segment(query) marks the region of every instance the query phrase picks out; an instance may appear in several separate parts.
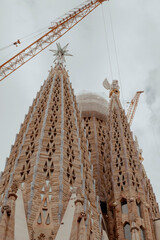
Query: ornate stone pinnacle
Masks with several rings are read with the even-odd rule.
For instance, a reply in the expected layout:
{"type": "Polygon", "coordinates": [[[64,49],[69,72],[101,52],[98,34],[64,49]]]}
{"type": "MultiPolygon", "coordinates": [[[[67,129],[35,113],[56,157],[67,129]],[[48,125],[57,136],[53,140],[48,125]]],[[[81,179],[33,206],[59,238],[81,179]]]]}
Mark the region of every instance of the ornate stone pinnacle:
{"type": "Polygon", "coordinates": [[[120,88],[118,84],[118,80],[113,80],[111,85],[110,83],[109,83],[107,79],[106,78],[103,82],[104,89],[105,88],[108,90],[110,90],[109,97],[111,97],[113,93],[119,96],[119,90],[120,88]]]}
{"type": "Polygon", "coordinates": [[[3,208],[1,210],[2,214],[6,211],[8,217],[9,216],[11,215],[11,209],[9,205],[5,205],[1,207],[3,208]]]}
{"type": "Polygon", "coordinates": [[[57,50],[49,50],[51,51],[55,54],[52,55],[56,57],[54,61],[55,63],[63,65],[66,61],[65,58],[65,56],[74,56],[70,54],[69,55],[67,48],[69,44],[68,44],[62,48],[60,44],[61,43],[56,43],[57,47],[57,50]]]}
{"type": "Polygon", "coordinates": [[[16,194],[18,190],[18,187],[19,183],[18,179],[14,179],[12,184],[9,190],[10,193],[15,193],[16,194]]]}

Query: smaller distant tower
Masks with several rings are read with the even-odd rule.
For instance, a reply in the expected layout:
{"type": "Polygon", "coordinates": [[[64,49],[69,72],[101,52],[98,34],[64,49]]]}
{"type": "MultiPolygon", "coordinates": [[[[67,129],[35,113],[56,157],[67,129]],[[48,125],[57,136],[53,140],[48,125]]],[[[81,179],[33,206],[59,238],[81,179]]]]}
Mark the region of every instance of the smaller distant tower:
{"type": "Polygon", "coordinates": [[[103,230],[107,233],[110,240],[159,240],[159,210],[153,190],[149,180],[146,174],[142,163],[143,159],[141,150],[139,149],[137,140],[134,141],[127,118],[119,100],[120,90],[117,80],[114,80],[111,85],[106,79],[103,84],[106,89],[109,90],[110,103],[98,95],[89,93],[78,96],[77,99],[86,134],[88,141],[89,150],[91,157],[91,161],[93,165],[93,173],[96,183],[96,192],[99,197],[100,204],[102,215],[102,220],[103,230]]]}
{"type": "MultiPolygon", "coordinates": [[[[110,97],[110,101],[108,113],[108,122],[107,126],[108,138],[108,146],[106,149],[106,156],[110,156],[104,161],[104,165],[106,182],[111,182],[111,184],[106,185],[108,216],[108,222],[109,236],[111,240],[118,239],[120,240],[125,239],[131,240],[135,239],[140,240],[155,240],[154,223],[151,214],[152,210],[150,208],[149,203],[146,197],[145,185],[143,177],[143,167],[139,157],[139,153],[138,151],[124,111],[121,105],[119,98],[120,93],[119,90],[118,81],[115,79],[111,85],[105,79],[104,83],[104,87],[110,90],[109,97],[110,97]]],[[[157,213],[159,215],[159,209],[157,213]]]]}

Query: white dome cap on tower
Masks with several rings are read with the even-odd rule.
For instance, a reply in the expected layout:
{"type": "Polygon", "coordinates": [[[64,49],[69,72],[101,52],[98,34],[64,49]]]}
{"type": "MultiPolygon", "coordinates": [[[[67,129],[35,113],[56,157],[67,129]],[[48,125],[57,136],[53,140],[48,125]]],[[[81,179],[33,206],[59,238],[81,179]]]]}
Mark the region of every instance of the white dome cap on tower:
{"type": "Polygon", "coordinates": [[[80,112],[82,113],[86,112],[90,113],[92,112],[101,114],[106,115],[108,114],[108,104],[107,100],[103,97],[95,93],[85,93],[81,94],[76,97],[79,107],[80,112]]]}

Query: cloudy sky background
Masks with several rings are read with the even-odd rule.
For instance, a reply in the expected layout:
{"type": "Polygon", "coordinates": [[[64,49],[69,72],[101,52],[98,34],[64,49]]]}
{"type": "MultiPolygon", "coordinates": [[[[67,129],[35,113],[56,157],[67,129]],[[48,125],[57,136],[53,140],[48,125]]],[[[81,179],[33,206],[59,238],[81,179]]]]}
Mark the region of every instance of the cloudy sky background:
{"type": "MultiPolygon", "coordinates": [[[[127,109],[126,101],[130,101],[138,90],[144,90],[145,92],[141,97],[132,126],[133,133],[138,137],[140,148],[143,148],[144,165],[149,178],[150,178],[159,203],[160,203],[160,190],[159,186],[160,180],[160,112],[159,108],[160,104],[160,84],[159,80],[160,74],[160,50],[159,46],[160,40],[160,19],[159,15],[160,3],[158,0],[129,0],[110,0],[111,3],[105,2],[80,23],[58,41],[63,45],[70,43],[69,50],[75,57],[67,57],[67,68],[69,71],[70,78],[76,94],[84,91],[99,92],[108,98],[108,94],[102,86],[103,79],[107,77],[110,82],[112,81],[111,70],[113,73],[113,79],[121,79],[121,99],[123,106],[127,109]],[[114,42],[112,30],[112,24],[113,27],[117,51],[120,73],[120,77],[118,72],[114,42]],[[109,60],[109,55],[111,60],[112,70],[110,69],[109,60]],[[109,52],[107,47],[106,38],[108,42],[109,52]],[[104,17],[105,21],[106,31],[104,25],[104,17]]],[[[13,143],[30,105],[31,105],[34,97],[48,75],[48,71],[53,61],[52,53],[49,49],[55,49],[55,43],[48,49],[44,51],[0,83],[0,170],[3,171],[5,163],[5,159],[9,156],[11,146],[13,143]]],[[[1,49],[10,45],[18,39],[22,41],[22,48],[36,39],[32,38],[27,40],[26,36],[43,28],[47,29],[52,21],[66,12],[84,1],[77,0],[1,0],[0,17],[0,30],[1,34],[0,43],[0,65],[15,54],[21,47],[10,46],[5,49],[1,49]]]]}

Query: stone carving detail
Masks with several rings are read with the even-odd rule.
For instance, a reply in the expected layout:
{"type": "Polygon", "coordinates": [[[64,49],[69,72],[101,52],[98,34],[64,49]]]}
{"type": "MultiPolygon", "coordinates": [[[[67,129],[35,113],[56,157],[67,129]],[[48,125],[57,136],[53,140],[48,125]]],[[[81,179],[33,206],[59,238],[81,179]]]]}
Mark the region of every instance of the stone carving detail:
{"type": "Polygon", "coordinates": [[[43,171],[46,177],[46,179],[50,179],[54,172],[54,157],[56,150],[56,143],[57,129],[58,115],[60,110],[59,105],[60,100],[59,96],[60,86],[60,81],[58,77],[55,81],[55,82],[54,88],[51,100],[52,98],[52,103],[49,110],[51,113],[51,115],[48,120],[49,120],[48,139],[47,137],[48,141],[47,140],[45,150],[47,157],[47,158],[44,164],[43,171]]]}
{"type": "Polygon", "coordinates": [[[24,148],[25,156],[25,160],[20,172],[20,176],[23,183],[26,179],[27,179],[31,169],[31,159],[33,156],[36,150],[36,142],[38,137],[40,133],[40,127],[43,117],[45,109],[47,104],[48,94],[50,90],[51,86],[51,82],[50,80],[47,86],[44,90],[43,95],[40,100],[38,105],[34,113],[32,120],[30,124],[31,130],[29,136],[28,134],[29,140],[29,141],[24,148]]]}
{"type": "Polygon", "coordinates": [[[15,179],[14,179],[12,184],[9,190],[8,198],[13,197],[14,197],[14,201],[15,200],[17,199],[17,195],[16,194],[18,190],[18,185],[19,181],[15,179]]]}
{"type": "Polygon", "coordinates": [[[45,240],[45,236],[42,232],[38,237],[38,240],[45,240]]]}
{"type": "Polygon", "coordinates": [[[35,233],[32,229],[31,236],[31,240],[35,240],[34,235],[35,233]]]}
{"type": "Polygon", "coordinates": [[[148,180],[147,176],[144,177],[146,177],[145,182],[146,180],[145,186],[146,184],[145,189],[146,187],[145,191],[146,189],[146,195],[149,201],[150,208],[151,212],[153,218],[158,218],[160,216],[159,211],[159,207],[157,201],[156,203],[156,198],[154,193],[153,190],[152,186],[149,179],[148,180]]]}
{"type": "Polygon", "coordinates": [[[68,145],[67,148],[67,157],[68,161],[66,174],[70,185],[73,185],[76,179],[76,173],[74,168],[75,156],[75,150],[73,146],[74,146],[75,142],[73,135],[73,128],[75,127],[74,124],[73,118],[72,113],[73,115],[73,109],[71,100],[70,96],[70,92],[68,88],[67,82],[65,82],[64,87],[66,89],[65,100],[65,113],[67,117],[65,120],[65,124],[67,127],[67,133],[66,133],[68,145]]]}
{"type": "Polygon", "coordinates": [[[11,209],[9,205],[4,205],[1,210],[2,214],[6,211],[7,212],[7,216],[10,216],[11,214],[11,209]]]}
{"type": "Polygon", "coordinates": [[[18,186],[19,182],[18,180],[14,180],[12,186],[11,184],[10,192],[15,193],[16,194],[18,190],[18,186]]]}
{"type": "Polygon", "coordinates": [[[80,222],[82,219],[83,217],[86,222],[87,217],[85,213],[86,212],[81,212],[78,217],[78,220],[76,221],[80,222]]]}
{"type": "Polygon", "coordinates": [[[90,125],[91,121],[91,117],[84,117],[84,128],[86,132],[86,137],[88,141],[88,151],[91,152],[92,152],[92,146],[91,148],[92,143],[91,145],[92,130],[93,131],[90,125]]]}

